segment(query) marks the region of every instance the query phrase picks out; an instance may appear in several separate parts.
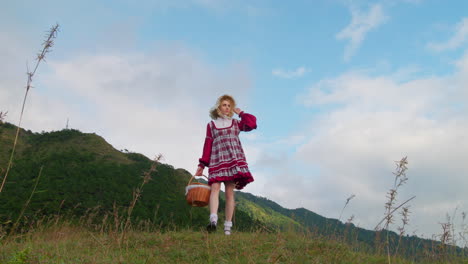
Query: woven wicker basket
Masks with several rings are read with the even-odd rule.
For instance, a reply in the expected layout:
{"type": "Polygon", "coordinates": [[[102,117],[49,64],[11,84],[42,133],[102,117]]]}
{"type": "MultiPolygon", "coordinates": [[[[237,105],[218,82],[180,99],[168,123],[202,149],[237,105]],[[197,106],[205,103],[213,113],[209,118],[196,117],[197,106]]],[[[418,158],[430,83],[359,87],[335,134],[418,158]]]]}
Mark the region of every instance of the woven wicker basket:
{"type": "MultiPolygon", "coordinates": [[[[203,207],[208,205],[209,203],[211,188],[208,184],[196,182],[192,183],[194,176],[192,176],[186,188],[186,200],[189,205],[196,207],[203,207]]],[[[206,177],[205,175],[202,176],[206,177]]]]}

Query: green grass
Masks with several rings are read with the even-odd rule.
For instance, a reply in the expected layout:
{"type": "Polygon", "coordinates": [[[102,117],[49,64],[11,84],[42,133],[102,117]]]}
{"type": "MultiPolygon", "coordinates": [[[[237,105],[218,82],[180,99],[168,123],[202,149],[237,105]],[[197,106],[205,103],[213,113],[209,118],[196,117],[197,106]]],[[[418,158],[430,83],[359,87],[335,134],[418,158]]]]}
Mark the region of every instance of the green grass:
{"type": "Polygon", "coordinates": [[[7,241],[0,250],[0,263],[15,263],[11,261],[20,259],[25,261],[16,263],[364,263],[382,263],[384,259],[354,252],[337,243],[325,242],[302,235],[281,233],[276,234],[258,233],[235,233],[229,237],[221,233],[211,234],[204,232],[187,231],[155,232],[130,232],[127,240],[119,247],[115,236],[111,234],[90,232],[81,228],[64,227],[56,229],[50,229],[7,241]]]}
{"type": "MultiPolygon", "coordinates": [[[[364,252],[357,247],[351,247],[338,241],[312,235],[292,232],[269,233],[257,232],[235,232],[230,236],[226,236],[220,231],[213,234],[209,234],[201,230],[184,230],[160,232],[130,231],[126,240],[119,247],[118,239],[119,233],[90,231],[85,228],[64,224],[59,226],[34,231],[24,235],[11,236],[0,241],[0,263],[58,263],[148,263],[344,263],[348,264],[359,263],[388,263],[387,256],[364,252]]],[[[422,263],[468,263],[468,260],[452,262],[439,260],[434,262],[425,261],[422,263]]],[[[391,263],[415,263],[411,261],[393,257],[391,263]]]]}

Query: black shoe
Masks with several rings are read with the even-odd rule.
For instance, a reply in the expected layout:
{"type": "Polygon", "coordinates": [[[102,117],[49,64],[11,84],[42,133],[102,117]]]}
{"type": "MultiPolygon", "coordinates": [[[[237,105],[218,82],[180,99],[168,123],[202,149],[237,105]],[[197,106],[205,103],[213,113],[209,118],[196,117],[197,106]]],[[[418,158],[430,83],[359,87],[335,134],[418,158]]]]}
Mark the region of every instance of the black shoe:
{"type": "Polygon", "coordinates": [[[208,232],[211,233],[216,231],[216,226],[217,228],[216,222],[210,222],[207,226],[207,228],[206,226],[208,232]]]}

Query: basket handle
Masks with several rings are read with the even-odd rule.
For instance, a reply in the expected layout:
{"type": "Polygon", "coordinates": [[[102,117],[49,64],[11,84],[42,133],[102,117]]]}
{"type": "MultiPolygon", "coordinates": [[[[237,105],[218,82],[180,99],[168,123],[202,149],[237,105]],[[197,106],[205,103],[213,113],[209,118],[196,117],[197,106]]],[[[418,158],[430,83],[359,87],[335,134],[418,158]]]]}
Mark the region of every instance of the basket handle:
{"type": "MultiPolygon", "coordinates": [[[[187,185],[190,185],[192,181],[195,177],[196,176],[192,176],[189,181],[187,185]]],[[[197,176],[197,177],[201,177],[202,176],[206,178],[207,179],[209,178],[207,176],[202,174],[201,176],[197,176]]]]}

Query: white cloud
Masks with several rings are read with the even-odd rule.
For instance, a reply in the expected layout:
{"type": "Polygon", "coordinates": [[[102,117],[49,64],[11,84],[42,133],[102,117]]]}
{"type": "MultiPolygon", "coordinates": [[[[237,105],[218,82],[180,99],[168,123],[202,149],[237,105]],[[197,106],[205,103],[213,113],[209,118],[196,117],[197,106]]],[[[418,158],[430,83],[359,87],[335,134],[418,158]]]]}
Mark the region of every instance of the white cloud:
{"type": "Polygon", "coordinates": [[[410,180],[399,191],[397,204],[415,195],[416,199],[410,202],[412,212],[408,232],[427,237],[440,232],[439,222],[443,222],[447,213],[451,214],[457,206],[460,212],[467,210],[468,193],[464,190],[468,183],[468,166],[464,160],[468,153],[468,126],[466,102],[468,98],[468,52],[456,63],[458,71],[446,76],[434,76],[422,78],[400,78],[399,69],[396,74],[376,75],[369,71],[350,71],[334,78],[320,81],[311,87],[306,95],[301,95],[299,99],[305,106],[316,109],[318,114],[310,121],[307,129],[303,130],[303,138],[288,151],[269,151],[273,146],[264,146],[255,168],[262,168],[261,174],[269,178],[265,188],[255,187],[257,192],[291,208],[303,206],[324,216],[338,218],[347,197],[350,193],[357,194],[344,213],[342,219],[347,219],[352,213],[356,217],[354,222],[364,228],[372,229],[383,217],[386,194],[393,185],[395,161],[408,155],[409,164],[407,174],[410,180]]]}
{"type": "Polygon", "coordinates": [[[368,32],[375,29],[384,23],[388,18],[384,13],[383,8],[381,4],[373,4],[369,9],[367,13],[353,7],[349,8],[351,9],[352,18],[351,23],[338,33],[334,36],[339,40],[349,40],[349,42],[345,49],[344,57],[345,61],[349,61],[349,60],[356,52],[364,40],[368,32]]]}
{"type": "MultiPolygon", "coordinates": [[[[248,103],[245,99],[250,86],[250,77],[244,65],[234,65],[223,67],[209,65],[186,49],[171,46],[149,53],[118,53],[75,56],[69,59],[57,61],[53,59],[53,53],[49,54],[48,62],[43,65],[34,82],[36,88],[31,90],[26,107],[23,126],[34,131],[49,130],[59,130],[65,127],[67,118],[70,118],[70,127],[87,132],[95,132],[102,136],[118,149],[128,149],[152,157],[160,152],[166,157],[166,163],[192,171],[195,169],[202,151],[206,128],[206,124],[209,120],[208,112],[219,95],[226,93],[232,94],[242,106],[248,103]]],[[[15,123],[18,116],[25,78],[22,73],[7,83],[3,80],[7,73],[1,72],[0,81],[0,111],[9,111],[6,121],[15,123]]],[[[15,60],[23,54],[14,54],[15,60]]]]}
{"type": "Polygon", "coordinates": [[[468,18],[463,18],[454,28],[454,34],[451,38],[444,42],[439,43],[435,43],[433,42],[428,44],[427,46],[430,50],[439,52],[442,51],[457,49],[463,45],[468,42],[468,18]]]}
{"type": "Polygon", "coordinates": [[[281,69],[276,69],[272,70],[272,74],[275,76],[282,78],[291,79],[298,78],[303,76],[311,70],[305,67],[302,66],[292,71],[289,71],[281,69]]]}

